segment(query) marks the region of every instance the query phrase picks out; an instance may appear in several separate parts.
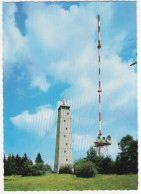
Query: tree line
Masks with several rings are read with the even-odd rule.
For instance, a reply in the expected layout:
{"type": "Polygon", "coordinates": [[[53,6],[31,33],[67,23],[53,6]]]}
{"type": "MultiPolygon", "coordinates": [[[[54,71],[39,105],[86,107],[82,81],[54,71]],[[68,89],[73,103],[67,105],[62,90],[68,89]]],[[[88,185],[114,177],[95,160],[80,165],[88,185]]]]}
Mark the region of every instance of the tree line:
{"type": "Polygon", "coordinates": [[[35,160],[35,164],[33,164],[32,160],[31,160],[28,158],[26,152],[23,157],[21,157],[17,154],[16,156],[12,155],[10,155],[6,158],[4,154],[4,176],[16,175],[29,176],[37,176],[45,174],[47,172],[52,172],[51,166],[47,164],[45,164],[42,158],[40,153],[38,153],[36,158],[35,160]]]}
{"type": "Polygon", "coordinates": [[[126,135],[126,136],[122,138],[118,144],[119,150],[120,148],[120,154],[119,152],[115,160],[112,160],[110,156],[106,156],[106,157],[99,155],[101,156],[97,156],[96,151],[94,148],[95,147],[89,147],[91,148],[87,151],[87,155],[85,159],[84,160],[90,161],[94,163],[95,163],[97,170],[99,174],[128,174],[132,173],[134,174],[138,173],[138,143],[136,139],[135,141],[131,135],[126,135]]]}
{"type": "MultiPolygon", "coordinates": [[[[73,173],[79,176],[86,177],[94,176],[98,173],[99,174],[130,174],[130,173],[134,174],[138,173],[138,143],[136,139],[135,141],[131,135],[126,135],[126,136],[122,138],[118,144],[120,151],[117,156],[115,160],[114,160],[109,156],[104,157],[103,155],[97,156],[97,154],[95,149],[92,145],[90,148],[87,152],[86,157],[75,161],[73,167],[68,165],[60,167],[59,173],[72,173],[72,169],[74,169],[73,173]]],[[[45,174],[47,172],[52,172],[51,166],[47,164],[45,164],[42,158],[40,153],[39,152],[35,160],[35,163],[33,164],[32,160],[29,159],[25,153],[23,157],[21,157],[17,154],[16,156],[12,155],[10,155],[6,158],[4,154],[4,175],[7,176],[12,175],[33,176],[37,176],[45,174]]]]}

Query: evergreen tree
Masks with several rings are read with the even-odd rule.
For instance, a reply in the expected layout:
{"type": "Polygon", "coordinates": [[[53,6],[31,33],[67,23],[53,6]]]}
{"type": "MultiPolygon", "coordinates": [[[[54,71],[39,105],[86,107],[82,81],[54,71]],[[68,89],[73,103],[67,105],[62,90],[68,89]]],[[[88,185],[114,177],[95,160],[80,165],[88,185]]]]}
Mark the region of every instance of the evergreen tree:
{"type": "Polygon", "coordinates": [[[103,166],[104,160],[104,156],[100,156],[102,155],[98,156],[97,156],[95,160],[96,167],[98,172],[98,174],[103,174],[103,166]]]}
{"type": "Polygon", "coordinates": [[[46,170],[46,168],[44,164],[44,162],[42,158],[40,153],[38,153],[36,159],[35,160],[35,164],[32,169],[32,174],[35,176],[37,176],[45,174],[46,170]]]}
{"type": "Polygon", "coordinates": [[[101,174],[113,174],[114,172],[114,162],[111,158],[111,157],[108,156],[104,158],[101,165],[101,174]]]}
{"type": "Polygon", "coordinates": [[[45,174],[47,172],[52,172],[51,166],[47,164],[45,165],[40,153],[39,152],[36,158],[35,163],[33,166],[33,161],[28,158],[26,152],[22,158],[17,154],[16,157],[13,155],[9,155],[7,159],[6,158],[4,154],[4,174],[5,176],[14,175],[31,176],[37,176],[45,174]]]}
{"type": "Polygon", "coordinates": [[[9,155],[7,159],[7,171],[8,175],[12,175],[16,174],[16,163],[14,155],[9,155]]]}
{"type": "Polygon", "coordinates": [[[97,158],[97,153],[94,147],[92,145],[87,152],[87,155],[86,160],[90,161],[95,163],[97,158]]]}
{"type": "Polygon", "coordinates": [[[22,158],[22,164],[21,175],[24,176],[31,176],[32,174],[32,170],[33,164],[31,160],[27,158],[26,152],[22,158]]]}
{"type": "Polygon", "coordinates": [[[7,176],[9,174],[8,169],[7,160],[5,154],[4,155],[4,176],[7,176]]]}
{"type": "Polygon", "coordinates": [[[36,165],[38,163],[44,163],[44,161],[43,161],[40,153],[38,153],[36,158],[35,161],[36,165]]]}
{"type": "Polygon", "coordinates": [[[22,156],[22,160],[23,162],[27,161],[28,157],[27,159],[27,154],[25,152],[23,158],[22,156]]]}
{"type": "Polygon", "coordinates": [[[22,165],[22,161],[21,157],[17,154],[15,158],[16,164],[16,173],[17,175],[21,175],[22,168],[23,166],[22,165]]]}

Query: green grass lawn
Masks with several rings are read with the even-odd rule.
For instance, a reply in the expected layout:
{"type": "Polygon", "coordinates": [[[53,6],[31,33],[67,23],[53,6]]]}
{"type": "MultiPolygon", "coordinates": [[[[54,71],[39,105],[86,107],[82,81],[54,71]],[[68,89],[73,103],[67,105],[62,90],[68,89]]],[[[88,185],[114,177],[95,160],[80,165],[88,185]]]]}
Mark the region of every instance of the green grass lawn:
{"type": "Polygon", "coordinates": [[[56,174],[52,173],[54,174],[47,174],[43,176],[39,176],[37,177],[33,176],[29,177],[13,176],[6,176],[4,181],[4,185],[5,191],[45,191],[47,190],[52,191],[67,190],[65,191],[74,190],[137,190],[138,186],[138,176],[136,175],[97,175],[96,177],[92,178],[78,178],[74,175],[62,174],[56,174]]]}

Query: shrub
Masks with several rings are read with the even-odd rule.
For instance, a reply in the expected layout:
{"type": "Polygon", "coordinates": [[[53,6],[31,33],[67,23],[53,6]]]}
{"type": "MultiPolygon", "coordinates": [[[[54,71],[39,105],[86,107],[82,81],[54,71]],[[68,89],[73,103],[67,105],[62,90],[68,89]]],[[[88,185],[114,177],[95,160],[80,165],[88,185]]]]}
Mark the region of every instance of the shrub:
{"type": "Polygon", "coordinates": [[[32,160],[31,162],[28,158],[25,162],[24,160],[23,166],[21,170],[21,174],[23,177],[26,176],[31,176],[32,174],[32,169],[33,165],[32,164],[32,160]]]}
{"type": "Polygon", "coordinates": [[[45,167],[45,172],[48,173],[52,172],[52,169],[50,165],[46,164],[45,167]]]}
{"type": "Polygon", "coordinates": [[[85,160],[86,159],[80,159],[80,160],[75,162],[74,167],[74,174],[78,177],[91,177],[96,176],[97,172],[95,165],[93,162],[85,160]]]}
{"type": "Polygon", "coordinates": [[[62,174],[72,174],[72,166],[70,165],[64,165],[66,166],[61,166],[59,169],[59,173],[62,174]]]}
{"type": "Polygon", "coordinates": [[[43,174],[43,173],[35,164],[32,168],[32,176],[39,176],[43,174]]]}
{"type": "Polygon", "coordinates": [[[38,163],[34,165],[33,164],[32,171],[32,176],[39,176],[45,174],[45,167],[43,163],[38,163]]]}

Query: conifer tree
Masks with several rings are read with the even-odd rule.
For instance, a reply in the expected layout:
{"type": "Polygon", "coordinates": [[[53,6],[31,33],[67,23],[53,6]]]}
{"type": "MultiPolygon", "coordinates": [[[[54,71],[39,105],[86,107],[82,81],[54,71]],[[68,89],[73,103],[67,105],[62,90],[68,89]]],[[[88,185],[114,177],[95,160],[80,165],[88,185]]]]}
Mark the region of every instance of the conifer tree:
{"type": "Polygon", "coordinates": [[[22,162],[20,161],[22,161],[21,157],[17,154],[15,158],[16,164],[16,173],[17,175],[21,175],[22,167],[22,162]]]}
{"type": "Polygon", "coordinates": [[[44,163],[44,161],[43,161],[40,153],[38,153],[36,159],[35,160],[36,164],[39,163],[44,163]]]}
{"type": "Polygon", "coordinates": [[[7,176],[8,174],[8,169],[7,160],[5,154],[4,155],[4,176],[7,176]]]}

